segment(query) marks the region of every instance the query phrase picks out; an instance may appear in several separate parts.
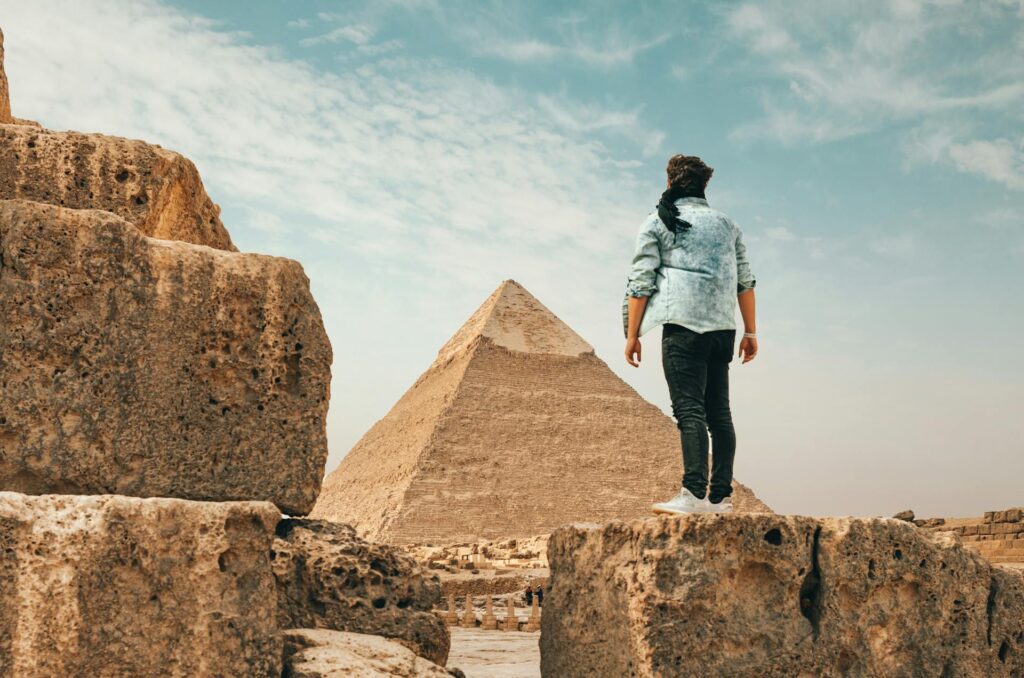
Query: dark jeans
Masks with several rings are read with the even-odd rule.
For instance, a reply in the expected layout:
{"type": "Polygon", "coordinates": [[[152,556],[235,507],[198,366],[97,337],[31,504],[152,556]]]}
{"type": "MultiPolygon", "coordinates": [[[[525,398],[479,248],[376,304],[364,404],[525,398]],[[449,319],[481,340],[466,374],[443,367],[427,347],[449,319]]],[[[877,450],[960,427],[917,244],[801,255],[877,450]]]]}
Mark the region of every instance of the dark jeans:
{"type": "Polygon", "coordinates": [[[664,373],[668,384],[673,410],[681,436],[684,472],[683,486],[699,499],[708,494],[708,431],[713,441],[712,467],[709,499],[716,503],[731,494],[731,488],[736,441],[729,402],[728,372],[735,340],[735,330],[724,330],[699,333],[678,325],[666,324],[663,328],[662,348],[664,373]]]}

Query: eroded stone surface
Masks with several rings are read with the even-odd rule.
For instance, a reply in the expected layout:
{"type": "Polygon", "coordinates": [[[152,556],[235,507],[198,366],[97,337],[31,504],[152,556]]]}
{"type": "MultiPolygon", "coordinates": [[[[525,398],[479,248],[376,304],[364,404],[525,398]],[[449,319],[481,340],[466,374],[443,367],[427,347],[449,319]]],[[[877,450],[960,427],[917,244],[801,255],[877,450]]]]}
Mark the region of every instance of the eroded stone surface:
{"type": "Polygon", "coordinates": [[[32,496],[0,491],[0,675],[20,678],[146,676],[280,676],[281,646],[275,617],[276,599],[268,552],[279,511],[265,502],[206,503],[167,499],[142,499],[114,496],[32,496]]]}
{"type": "Polygon", "coordinates": [[[285,654],[285,675],[291,678],[336,678],[356,676],[362,678],[393,676],[399,678],[451,678],[452,674],[440,666],[415,654],[398,643],[378,636],[323,629],[292,629],[284,632],[285,654]]]}
{"type": "Polygon", "coordinates": [[[1011,676],[1024,671],[1024,578],[1018,573],[993,567],[949,534],[931,536],[902,521],[879,519],[820,519],[755,514],[672,517],[600,526],[570,526],[554,532],[548,545],[552,575],[543,610],[541,644],[543,675],[562,678],[599,675],[666,676],[1011,676]]]}
{"type": "Polygon", "coordinates": [[[309,512],[317,498],[327,453],[325,424],[329,393],[331,349],[302,267],[294,261],[145,238],[130,224],[108,212],[66,209],[24,201],[0,201],[0,489],[29,493],[116,494],[212,500],[270,500],[291,515],[309,512]]]}
{"type": "Polygon", "coordinates": [[[433,662],[444,665],[449,651],[450,637],[444,622],[431,611],[441,598],[441,587],[437,576],[428,573],[410,557],[389,546],[367,542],[357,537],[353,528],[324,521],[287,519],[278,526],[272,557],[279,594],[279,620],[281,628],[322,628],[383,636],[393,639],[433,662]]]}
{"type": "Polygon", "coordinates": [[[102,135],[53,131],[20,124],[0,126],[0,199],[23,199],[78,209],[100,209],[112,212],[135,225],[143,234],[160,239],[181,241],[234,251],[234,246],[219,217],[220,210],[207,195],[198,172],[191,161],[177,153],[140,141],[102,135]]]}

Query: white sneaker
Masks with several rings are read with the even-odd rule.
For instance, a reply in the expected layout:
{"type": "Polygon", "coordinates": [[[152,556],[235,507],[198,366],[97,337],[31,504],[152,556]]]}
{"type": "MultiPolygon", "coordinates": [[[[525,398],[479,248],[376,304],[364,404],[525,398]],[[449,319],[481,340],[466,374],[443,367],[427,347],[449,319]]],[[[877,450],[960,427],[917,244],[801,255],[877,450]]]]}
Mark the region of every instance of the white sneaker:
{"type": "Polygon", "coordinates": [[[733,509],[731,497],[727,497],[716,503],[712,503],[708,500],[708,507],[707,511],[711,513],[732,513],[733,509]]]}
{"type": "Polygon", "coordinates": [[[709,503],[707,499],[699,499],[692,494],[689,490],[683,487],[678,494],[667,502],[657,503],[652,506],[652,511],[656,514],[677,514],[700,513],[708,512],[709,503]]]}

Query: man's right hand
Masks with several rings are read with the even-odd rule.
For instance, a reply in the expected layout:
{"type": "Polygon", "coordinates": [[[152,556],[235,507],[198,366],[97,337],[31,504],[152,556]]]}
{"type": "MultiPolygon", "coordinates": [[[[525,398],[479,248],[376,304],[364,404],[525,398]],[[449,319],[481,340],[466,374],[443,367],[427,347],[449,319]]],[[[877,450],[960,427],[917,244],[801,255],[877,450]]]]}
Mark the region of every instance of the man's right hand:
{"type": "Polygon", "coordinates": [[[757,355],[758,349],[757,339],[750,337],[744,337],[741,341],[739,346],[738,355],[742,360],[741,364],[744,364],[754,359],[757,355]]]}
{"type": "Polygon", "coordinates": [[[641,344],[639,338],[635,337],[626,340],[625,354],[627,362],[634,367],[639,367],[641,359],[641,344]]]}

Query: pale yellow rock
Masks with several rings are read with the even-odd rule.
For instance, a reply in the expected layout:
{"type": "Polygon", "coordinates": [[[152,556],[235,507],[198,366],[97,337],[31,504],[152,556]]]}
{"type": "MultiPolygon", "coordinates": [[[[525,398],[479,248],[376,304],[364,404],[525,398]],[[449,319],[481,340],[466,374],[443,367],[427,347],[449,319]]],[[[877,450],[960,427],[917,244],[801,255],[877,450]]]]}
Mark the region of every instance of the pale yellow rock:
{"type": "MultiPolygon", "coordinates": [[[[682,468],[679,433],[673,421],[615,375],[584,340],[514,281],[505,281],[440,351],[436,360],[381,421],[377,421],[327,478],[313,516],[351,524],[370,539],[402,544],[415,543],[445,544],[545,534],[568,522],[635,518],[649,514],[651,504],[674,496],[681,486],[682,468]]],[[[736,482],[733,499],[736,511],[769,511],[747,488],[736,482]]]]}
{"type": "Polygon", "coordinates": [[[912,678],[922,676],[1015,676],[1024,671],[1024,576],[991,566],[948,533],[932,536],[908,523],[889,519],[816,518],[762,514],[704,515],[561,528],[549,540],[551,575],[541,619],[541,674],[554,677],[631,676],[642,678],[683,676],[760,677],[764,676],[912,678]]]}
{"type": "Polygon", "coordinates": [[[26,201],[0,202],[0,489],[29,493],[104,494],[175,497],[200,500],[269,500],[293,516],[309,512],[317,498],[327,453],[326,422],[329,395],[331,348],[305,274],[296,261],[147,238],[129,223],[109,212],[65,209],[26,201]]]}
{"type": "Polygon", "coordinates": [[[116,496],[32,496],[0,491],[0,675],[21,678],[82,678],[236,676],[276,678],[281,675],[281,645],[276,622],[276,599],[268,552],[279,513],[272,504],[260,502],[206,503],[167,499],[141,499],[116,496]]]}
{"type": "Polygon", "coordinates": [[[388,677],[405,678],[451,678],[451,674],[442,667],[418,656],[398,643],[377,636],[319,629],[293,629],[283,632],[285,647],[285,675],[291,678],[372,678],[388,677]]]}
{"type": "Polygon", "coordinates": [[[132,223],[144,234],[155,238],[188,242],[232,251],[236,249],[220,219],[220,208],[208,197],[195,165],[179,154],[145,142],[101,135],[53,131],[20,124],[0,126],[0,199],[24,199],[78,209],[100,209],[112,212],[132,223]]]}

